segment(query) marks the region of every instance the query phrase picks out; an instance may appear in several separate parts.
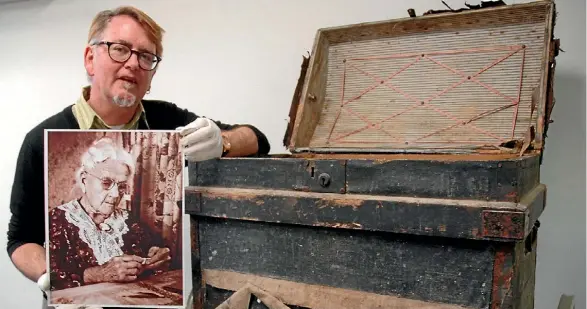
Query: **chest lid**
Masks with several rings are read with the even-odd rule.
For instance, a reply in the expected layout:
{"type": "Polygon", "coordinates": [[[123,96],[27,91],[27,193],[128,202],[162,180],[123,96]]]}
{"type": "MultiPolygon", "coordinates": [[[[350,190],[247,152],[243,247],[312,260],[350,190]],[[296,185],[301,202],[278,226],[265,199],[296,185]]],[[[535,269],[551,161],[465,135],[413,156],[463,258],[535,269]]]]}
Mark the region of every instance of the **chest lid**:
{"type": "Polygon", "coordinates": [[[511,153],[538,152],[542,151],[553,104],[552,87],[555,57],[558,51],[558,40],[553,39],[555,8],[553,1],[540,1],[530,3],[464,10],[443,13],[429,12],[421,16],[319,29],[316,35],[311,56],[305,59],[290,111],[290,119],[283,143],[291,152],[388,153],[405,152],[428,153],[481,152],[511,153]]]}

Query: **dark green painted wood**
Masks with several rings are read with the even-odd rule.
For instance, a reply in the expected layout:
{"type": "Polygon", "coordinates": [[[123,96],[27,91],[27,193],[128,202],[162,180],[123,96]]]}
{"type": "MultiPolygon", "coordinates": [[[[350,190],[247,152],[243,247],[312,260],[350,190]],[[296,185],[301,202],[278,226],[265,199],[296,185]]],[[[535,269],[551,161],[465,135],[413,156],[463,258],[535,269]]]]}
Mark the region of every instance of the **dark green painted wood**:
{"type": "Polygon", "coordinates": [[[489,161],[450,161],[428,160],[396,160],[392,161],[370,160],[347,160],[347,193],[387,195],[413,197],[459,199],[469,199],[487,201],[503,201],[516,202],[538,184],[539,179],[536,171],[539,169],[537,157],[527,157],[518,159],[489,161]]]}
{"type": "Polygon", "coordinates": [[[504,160],[469,160],[465,161],[417,160],[328,159],[306,159],[290,157],[273,156],[262,158],[225,158],[189,164],[191,186],[285,190],[326,193],[347,193],[447,199],[469,199],[485,201],[496,201],[519,202],[522,197],[539,184],[539,156],[529,156],[504,160]]]}
{"type": "Polygon", "coordinates": [[[345,161],[337,160],[310,160],[294,158],[225,158],[189,164],[190,185],[195,186],[228,187],[242,188],[275,189],[332,193],[344,193],[345,187],[345,161]]]}
{"type": "Polygon", "coordinates": [[[227,270],[310,284],[350,289],[387,295],[398,295],[412,299],[463,305],[479,308],[486,308],[490,301],[495,250],[491,242],[459,240],[442,238],[324,228],[221,219],[200,218],[201,259],[202,269],[227,270]]]}

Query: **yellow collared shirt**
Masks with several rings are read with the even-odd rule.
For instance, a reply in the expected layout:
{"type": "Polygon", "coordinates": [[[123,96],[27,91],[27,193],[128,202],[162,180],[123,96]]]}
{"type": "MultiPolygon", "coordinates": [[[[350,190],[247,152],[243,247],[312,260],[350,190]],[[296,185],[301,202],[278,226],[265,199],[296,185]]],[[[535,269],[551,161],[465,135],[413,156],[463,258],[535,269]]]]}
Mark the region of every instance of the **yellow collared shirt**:
{"type": "MultiPolygon", "coordinates": [[[[82,89],[82,94],[73,106],[73,113],[79,125],[81,130],[98,129],[112,129],[113,127],[107,125],[95,112],[92,107],[88,104],[87,99],[89,97],[90,87],[88,85],[82,89]]],[[[143,105],[139,103],[140,105],[131,121],[121,127],[120,129],[137,129],[138,127],[139,121],[145,112],[143,105]]]]}

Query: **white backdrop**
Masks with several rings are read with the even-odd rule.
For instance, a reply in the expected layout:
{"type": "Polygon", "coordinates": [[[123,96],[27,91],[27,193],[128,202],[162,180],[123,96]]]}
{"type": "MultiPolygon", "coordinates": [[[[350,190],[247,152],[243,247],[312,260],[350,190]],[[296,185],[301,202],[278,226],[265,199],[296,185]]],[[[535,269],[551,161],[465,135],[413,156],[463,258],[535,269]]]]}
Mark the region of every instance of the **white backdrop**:
{"type": "MultiPolygon", "coordinates": [[[[316,30],[323,27],[407,16],[407,8],[414,8],[418,15],[429,9],[445,9],[440,0],[395,1],[383,0],[293,0],[285,1],[251,0],[198,1],[160,0],[97,1],[85,0],[32,0],[0,5],[0,102],[5,109],[0,115],[2,138],[0,185],[0,245],[5,252],[6,233],[9,217],[8,203],[18,149],[25,133],[42,120],[75,101],[86,80],[83,65],[83,50],[90,21],[97,11],[125,4],[136,5],[156,19],[166,30],[164,59],[154,81],[149,97],[172,101],[199,114],[227,122],[242,122],[254,124],[267,134],[274,153],[286,152],[281,143],[292,96],[298,78],[302,55],[311,50],[316,30]]],[[[558,2],[559,15],[555,29],[565,51],[558,59],[556,89],[557,104],[554,109],[541,180],[549,187],[547,207],[541,219],[542,226],[539,233],[536,308],[555,308],[561,293],[575,294],[578,298],[577,309],[585,308],[585,29],[585,0],[565,0],[558,2]]],[[[5,253],[0,256],[0,305],[4,308],[39,308],[41,303],[40,295],[34,284],[26,280],[12,265],[5,253]]],[[[463,7],[464,1],[445,1],[454,8],[463,7]]]]}

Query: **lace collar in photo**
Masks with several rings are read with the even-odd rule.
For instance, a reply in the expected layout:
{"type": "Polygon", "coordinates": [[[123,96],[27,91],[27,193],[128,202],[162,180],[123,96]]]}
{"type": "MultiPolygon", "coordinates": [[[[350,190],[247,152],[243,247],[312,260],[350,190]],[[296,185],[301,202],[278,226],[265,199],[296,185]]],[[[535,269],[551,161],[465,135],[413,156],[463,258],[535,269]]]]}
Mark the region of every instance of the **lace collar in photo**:
{"type": "Polygon", "coordinates": [[[123,254],[122,247],[124,246],[123,235],[129,231],[126,221],[128,218],[128,212],[120,210],[115,213],[103,222],[110,228],[105,230],[101,229],[93,222],[91,218],[84,210],[77,200],[72,201],[58,207],[64,211],[66,220],[71,224],[79,228],[79,237],[84,242],[93,250],[93,253],[99,265],[103,265],[114,257],[119,256],[123,254]]]}

